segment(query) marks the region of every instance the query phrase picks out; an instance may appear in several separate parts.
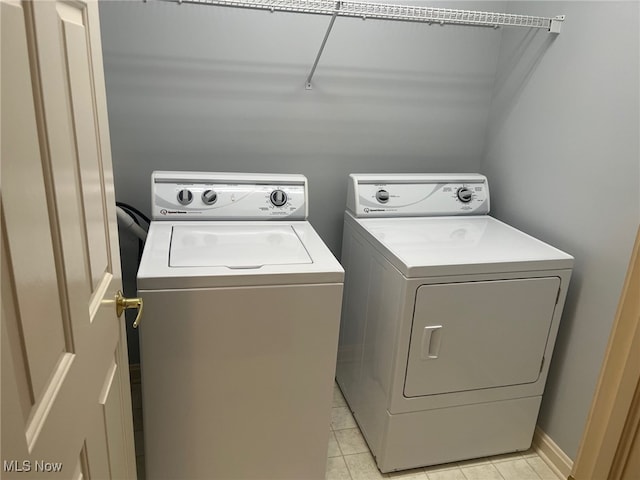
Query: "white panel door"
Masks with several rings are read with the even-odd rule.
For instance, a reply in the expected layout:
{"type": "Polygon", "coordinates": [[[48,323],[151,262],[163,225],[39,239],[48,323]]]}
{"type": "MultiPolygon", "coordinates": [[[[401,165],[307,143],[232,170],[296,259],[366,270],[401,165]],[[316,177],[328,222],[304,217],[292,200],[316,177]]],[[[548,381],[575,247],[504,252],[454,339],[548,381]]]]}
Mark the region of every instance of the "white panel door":
{"type": "Polygon", "coordinates": [[[115,292],[121,288],[120,265],[97,3],[83,1],[18,2],[9,0],[1,3],[2,132],[2,196],[1,200],[2,266],[2,478],[128,479],[136,477],[125,330],[115,313],[115,292]]]}
{"type": "Polygon", "coordinates": [[[420,286],[417,291],[404,391],[406,397],[412,397],[531,383],[538,381],[561,280],[558,277],[426,285],[420,286]]]}

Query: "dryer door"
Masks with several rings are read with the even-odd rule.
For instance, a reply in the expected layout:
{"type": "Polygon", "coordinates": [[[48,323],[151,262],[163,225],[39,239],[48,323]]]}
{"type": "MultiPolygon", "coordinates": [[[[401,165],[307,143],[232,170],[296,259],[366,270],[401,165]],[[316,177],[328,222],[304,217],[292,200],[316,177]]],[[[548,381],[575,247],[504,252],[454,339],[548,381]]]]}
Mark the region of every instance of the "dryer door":
{"type": "Polygon", "coordinates": [[[561,281],[557,276],[525,279],[422,285],[417,291],[404,391],[406,397],[413,397],[531,383],[536,382],[539,376],[561,281]]]}

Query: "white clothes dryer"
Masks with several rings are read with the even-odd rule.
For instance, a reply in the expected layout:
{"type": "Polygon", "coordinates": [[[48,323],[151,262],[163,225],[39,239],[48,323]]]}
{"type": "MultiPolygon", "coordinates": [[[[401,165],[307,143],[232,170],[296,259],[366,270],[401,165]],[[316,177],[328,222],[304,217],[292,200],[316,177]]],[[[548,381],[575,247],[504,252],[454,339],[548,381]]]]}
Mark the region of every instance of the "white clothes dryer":
{"type": "Polygon", "coordinates": [[[301,175],[281,175],[180,172],[154,172],[152,176],[152,221],[138,273],[138,291],[144,302],[144,316],[140,329],[145,458],[147,479],[324,479],[343,284],[343,269],[307,221],[307,179],[301,175]]]}
{"type": "Polygon", "coordinates": [[[486,177],[475,174],[367,174],[350,176],[344,227],[342,262],[346,272],[336,379],[382,472],[425,466],[529,449],[532,439],[573,264],[573,257],[489,216],[489,191],[486,177]]]}

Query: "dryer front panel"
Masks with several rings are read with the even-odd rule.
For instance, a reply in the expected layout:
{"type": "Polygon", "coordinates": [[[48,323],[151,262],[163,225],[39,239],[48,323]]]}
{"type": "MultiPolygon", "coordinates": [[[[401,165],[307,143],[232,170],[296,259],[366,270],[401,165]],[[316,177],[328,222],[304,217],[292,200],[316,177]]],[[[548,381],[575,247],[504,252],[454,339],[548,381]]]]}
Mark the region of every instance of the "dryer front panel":
{"type": "Polygon", "coordinates": [[[404,389],[405,398],[535,383],[539,378],[560,286],[560,278],[556,277],[534,278],[422,285],[417,289],[404,389]]]}

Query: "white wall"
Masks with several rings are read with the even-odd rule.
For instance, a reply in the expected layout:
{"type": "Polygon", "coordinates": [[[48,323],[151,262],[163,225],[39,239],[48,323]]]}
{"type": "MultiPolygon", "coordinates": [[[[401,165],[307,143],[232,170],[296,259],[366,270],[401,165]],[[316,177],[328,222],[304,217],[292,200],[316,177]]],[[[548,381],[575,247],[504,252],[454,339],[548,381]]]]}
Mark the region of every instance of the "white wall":
{"type": "Polygon", "coordinates": [[[504,30],[497,73],[487,144],[481,170],[490,178],[493,208],[496,216],[574,255],[575,268],[538,425],[571,457],[575,458],[598,376],[640,217],[639,84],[639,11],[637,2],[511,2],[508,7],[515,13],[550,16],[567,14],[561,35],[554,39],[543,32],[537,34],[520,30],[504,30]]]}

